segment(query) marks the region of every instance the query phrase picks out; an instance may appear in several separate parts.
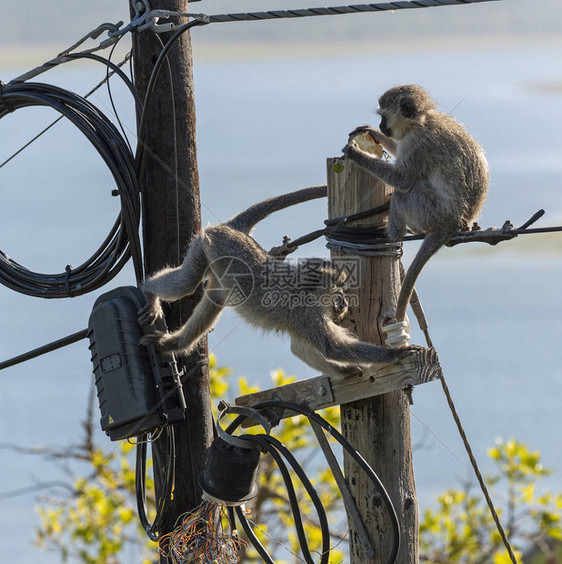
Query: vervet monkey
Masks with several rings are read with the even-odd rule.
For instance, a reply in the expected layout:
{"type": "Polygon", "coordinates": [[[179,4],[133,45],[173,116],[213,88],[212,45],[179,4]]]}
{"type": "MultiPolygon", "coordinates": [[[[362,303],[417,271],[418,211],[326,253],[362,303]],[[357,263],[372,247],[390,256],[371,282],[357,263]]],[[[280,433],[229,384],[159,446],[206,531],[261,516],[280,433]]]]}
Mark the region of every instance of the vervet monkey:
{"type": "Polygon", "coordinates": [[[403,321],[417,279],[426,262],[458,231],[467,230],[481,211],[487,194],[489,179],[488,165],[483,149],[459,122],[450,116],[440,111],[424,89],[415,84],[393,87],[379,98],[380,130],[367,125],[356,128],[350,135],[348,143],[344,149],[344,156],[354,161],[361,167],[395,189],[391,199],[388,234],[391,239],[403,239],[409,227],[413,233],[426,235],[420,248],[409,268],[402,284],[395,315],[397,321],[403,321]],[[353,141],[353,137],[366,132],[396,158],[390,163],[361,151],[353,141]]]}
{"type": "Polygon", "coordinates": [[[156,332],[142,338],[142,344],[154,343],[161,350],[187,353],[194,347],[201,337],[211,329],[235,291],[244,298],[233,306],[240,315],[251,324],[264,329],[284,332],[290,335],[292,352],[311,366],[325,373],[340,376],[356,373],[362,368],[379,363],[392,363],[414,351],[420,347],[386,348],[361,341],[335,322],[340,319],[345,298],[343,290],[345,276],[339,275],[329,262],[316,259],[315,269],[318,274],[318,283],[304,290],[294,281],[296,266],[289,263],[284,264],[287,282],[292,280],[290,287],[283,286],[283,291],[298,299],[284,303],[273,303],[266,299],[267,289],[264,285],[265,270],[280,259],[273,258],[249,235],[256,223],[274,212],[295,204],[326,196],[326,185],[309,188],[272,198],[252,206],[225,223],[209,227],[191,242],[182,265],[161,270],[146,280],[141,287],[147,298],[147,305],[140,313],[140,323],[150,324],[163,315],[160,301],[174,301],[194,293],[203,280],[207,281],[204,295],[185,325],[171,333],[156,332]]]}

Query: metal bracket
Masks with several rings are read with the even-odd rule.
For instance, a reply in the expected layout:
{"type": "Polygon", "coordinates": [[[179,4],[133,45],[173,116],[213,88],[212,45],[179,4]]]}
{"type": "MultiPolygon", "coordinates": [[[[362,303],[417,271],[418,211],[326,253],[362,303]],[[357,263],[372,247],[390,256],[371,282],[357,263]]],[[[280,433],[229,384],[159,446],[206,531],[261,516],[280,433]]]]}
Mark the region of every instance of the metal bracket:
{"type": "Polygon", "coordinates": [[[327,376],[323,376],[314,380],[312,385],[313,391],[316,397],[316,401],[315,404],[317,408],[321,408],[323,404],[331,404],[334,400],[331,387],[330,380],[327,376]]]}

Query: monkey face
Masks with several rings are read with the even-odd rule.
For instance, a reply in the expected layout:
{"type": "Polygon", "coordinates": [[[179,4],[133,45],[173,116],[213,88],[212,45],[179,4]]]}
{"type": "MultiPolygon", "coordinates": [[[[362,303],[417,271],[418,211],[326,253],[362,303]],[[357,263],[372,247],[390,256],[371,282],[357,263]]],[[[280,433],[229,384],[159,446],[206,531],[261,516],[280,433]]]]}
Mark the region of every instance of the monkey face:
{"type": "Polygon", "coordinates": [[[411,120],[402,115],[400,108],[388,107],[381,107],[378,112],[381,117],[380,125],[379,127],[381,132],[387,137],[400,141],[411,129],[411,120]]]}
{"type": "Polygon", "coordinates": [[[388,137],[392,137],[392,128],[389,126],[388,121],[386,115],[385,115],[381,113],[381,119],[379,128],[384,135],[388,137]]]}

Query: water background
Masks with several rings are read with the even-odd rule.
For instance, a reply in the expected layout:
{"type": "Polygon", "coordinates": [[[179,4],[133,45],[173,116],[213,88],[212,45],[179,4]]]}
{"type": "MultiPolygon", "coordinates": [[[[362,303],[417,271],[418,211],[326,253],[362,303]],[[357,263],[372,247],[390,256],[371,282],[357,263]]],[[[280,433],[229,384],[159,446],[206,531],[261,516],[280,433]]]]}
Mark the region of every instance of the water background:
{"type": "MultiPolygon", "coordinates": [[[[429,89],[443,109],[463,121],[487,151],[493,181],[480,224],[500,226],[507,218],[519,225],[541,207],[547,212],[540,225],[562,225],[562,100],[561,77],[562,44],[542,43],[434,51],[424,50],[380,55],[373,51],[345,55],[241,60],[224,62],[200,60],[195,39],[198,152],[204,223],[215,223],[268,196],[325,181],[325,158],[339,155],[350,130],[361,123],[374,123],[377,95],[396,83],[420,83],[429,89]]],[[[485,452],[498,436],[515,437],[542,452],[544,465],[558,470],[547,481],[548,487],[562,492],[560,343],[562,339],[562,235],[528,236],[493,248],[477,244],[442,250],[423,272],[418,287],[442,365],[478,459],[490,471],[485,452]]],[[[72,126],[61,123],[0,172],[0,248],[26,267],[43,272],[62,272],[67,264],[78,265],[96,250],[118,214],[118,201],[111,196],[112,180],[96,152],[72,126]]],[[[86,341],[3,371],[0,375],[0,441],[27,447],[65,445],[76,442],[85,413],[92,377],[86,341]]],[[[470,468],[438,383],[417,388],[412,412],[417,488],[422,511],[443,490],[471,478],[470,468]]],[[[6,359],[84,328],[97,293],[67,300],[47,301],[19,295],[0,285],[0,359],[6,359]]],[[[61,479],[61,470],[37,458],[0,450],[0,537],[6,562],[58,562],[58,558],[28,546],[36,523],[36,492],[14,497],[1,495],[39,482],[61,479]]],[[[264,388],[270,385],[269,371],[280,367],[305,379],[316,373],[291,355],[287,339],[253,330],[227,310],[209,340],[220,362],[264,388]]],[[[298,236],[318,228],[326,216],[325,202],[316,201],[274,215],[259,226],[254,236],[267,248],[280,243],[283,235],[298,236]]],[[[49,109],[18,111],[1,121],[0,162],[56,116],[49,109]]],[[[83,94],[104,75],[101,66],[75,63],[48,73],[42,79],[83,94]]],[[[121,120],[132,133],[134,121],[130,97],[116,84],[114,92],[121,120]]],[[[106,289],[135,281],[130,264],[106,289]]],[[[299,256],[328,254],[321,241],[299,250],[299,256]]],[[[106,94],[101,92],[90,99],[106,113],[113,114],[106,94]]],[[[4,70],[0,76],[5,82],[26,68],[4,70]]],[[[405,261],[410,261],[418,246],[407,244],[405,261]]]]}

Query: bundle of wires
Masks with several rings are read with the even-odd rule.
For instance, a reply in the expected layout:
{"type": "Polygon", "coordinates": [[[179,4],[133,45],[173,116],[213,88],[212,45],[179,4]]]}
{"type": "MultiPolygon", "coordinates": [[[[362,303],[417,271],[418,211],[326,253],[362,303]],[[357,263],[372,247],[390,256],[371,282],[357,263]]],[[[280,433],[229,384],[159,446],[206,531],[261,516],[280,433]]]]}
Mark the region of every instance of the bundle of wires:
{"type": "Polygon", "coordinates": [[[170,559],[173,564],[193,563],[198,564],[236,564],[240,561],[239,554],[241,547],[245,547],[246,543],[238,537],[237,532],[232,529],[232,523],[225,507],[217,505],[205,500],[197,509],[180,516],[173,531],[160,538],[158,550],[163,555],[170,559]]]}
{"type": "Polygon", "coordinates": [[[101,287],[113,278],[133,255],[135,266],[135,273],[138,279],[142,279],[142,264],[139,227],[141,209],[139,188],[133,154],[125,139],[108,117],[83,97],[53,85],[36,82],[12,82],[0,85],[0,119],[10,113],[22,108],[33,106],[49,106],[71,121],[89,140],[101,156],[111,172],[117,186],[117,192],[121,199],[121,211],[109,234],[94,254],[76,269],[69,266],[60,274],[40,274],[27,269],[0,250],[0,283],[20,293],[42,298],[60,298],[81,295],[101,287]]]}

